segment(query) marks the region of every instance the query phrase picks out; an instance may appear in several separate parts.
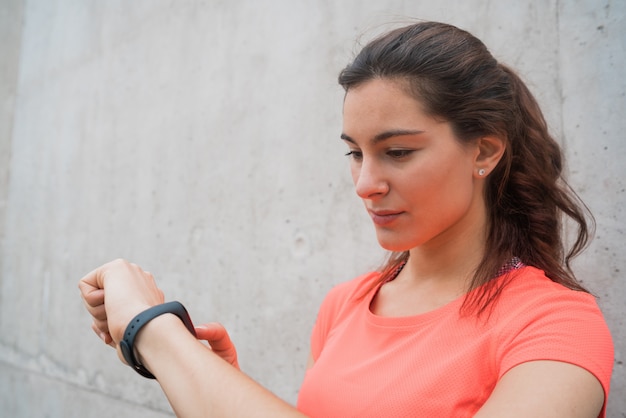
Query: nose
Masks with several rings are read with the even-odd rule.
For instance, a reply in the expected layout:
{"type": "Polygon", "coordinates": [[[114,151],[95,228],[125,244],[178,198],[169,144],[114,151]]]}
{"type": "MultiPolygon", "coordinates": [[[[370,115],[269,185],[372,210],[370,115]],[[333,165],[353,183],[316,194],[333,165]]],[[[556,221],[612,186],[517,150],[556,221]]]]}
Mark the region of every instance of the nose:
{"type": "Polygon", "coordinates": [[[355,186],[355,190],[358,196],[363,199],[374,199],[379,198],[387,194],[389,190],[389,184],[383,173],[382,167],[373,160],[364,158],[360,165],[356,167],[353,167],[352,173],[355,186]]]}

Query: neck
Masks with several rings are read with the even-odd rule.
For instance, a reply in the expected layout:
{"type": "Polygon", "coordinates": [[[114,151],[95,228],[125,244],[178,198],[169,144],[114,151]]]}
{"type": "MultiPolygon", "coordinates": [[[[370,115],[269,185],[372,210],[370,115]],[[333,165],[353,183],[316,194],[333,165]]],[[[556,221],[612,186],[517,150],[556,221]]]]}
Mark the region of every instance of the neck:
{"type": "Polygon", "coordinates": [[[449,289],[456,289],[461,292],[465,292],[469,282],[480,263],[483,257],[485,245],[486,223],[486,216],[479,216],[467,222],[467,227],[459,231],[452,231],[448,234],[443,234],[427,244],[411,249],[407,264],[401,273],[403,280],[411,281],[415,284],[424,283],[435,283],[449,289]]]}

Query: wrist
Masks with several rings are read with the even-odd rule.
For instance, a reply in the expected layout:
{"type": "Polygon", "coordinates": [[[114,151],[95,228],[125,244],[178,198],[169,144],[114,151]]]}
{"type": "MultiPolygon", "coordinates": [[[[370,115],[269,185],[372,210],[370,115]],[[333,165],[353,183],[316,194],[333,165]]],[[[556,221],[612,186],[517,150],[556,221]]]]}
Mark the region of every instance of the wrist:
{"type": "Polygon", "coordinates": [[[125,360],[136,372],[147,378],[156,378],[143,364],[140,352],[137,348],[138,338],[142,331],[152,322],[157,318],[168,319],[164,317],[169,317],[170,321],[175,316],[182,322],[190,333],[195,337],[195,329],[184,306],[176,301],[154,306],[146,310],[135,316],[127,326],[120,344],[120,349],[125,360]]]}
{"type": "Polygon", "coordinates": [[[133,346],[135,355],[138,362],[151,371],[149,361],[152,346],[156,346],[161,341],[169,335],[172,335],[172,330],[176,327],[180,327],[181,323],[180,319],[172,313],[166,313],[155,318],[146,324],[138,333],[133,346]]]}

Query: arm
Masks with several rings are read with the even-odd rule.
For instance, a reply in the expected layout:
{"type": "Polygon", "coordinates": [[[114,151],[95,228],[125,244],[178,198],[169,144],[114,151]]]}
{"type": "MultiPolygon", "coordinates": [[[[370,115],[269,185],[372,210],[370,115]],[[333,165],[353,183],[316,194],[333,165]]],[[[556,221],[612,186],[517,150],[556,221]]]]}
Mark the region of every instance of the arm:
{"type": "Polygon", "coordinates": [[[220,323],[210,323],[195,327],[197,339],[202,340],[206,340],[209,344],[213,352],[236,368],[239,369],[237,354],[234,344],[231,341],[226,329],[220,323]]]}
{"type": "Polygon", "coordinates": [[[518,365],[507,372],[499,381],[490,397],[475,416],[477,418],[503,417],[508,418],[519,418],[528,417],[549,418],[568,417],[573,418],[584,417],[593,418],[598,417],[604,402],[604,391],[599,381],[590,372],[576,365],[555,361],[532,361],[518,365]]]}
{"type": "MultiPolygon", "coordinates": [[[[303,417],[298,411],[249,378],[228,362],[194,338],[178,318],[170,314],[164,314],[149,322],[138,334],[135,345],[140,361],[155,375],[177,415],[181,417],[211,416],[222,417],[303,417]]],[[[135,265],[122,260],[116,260],[97,269],[81,279],[79,285],[86,307],[94,319],[92,328],[106,343],[116,348],[120,357],[119,342],[127,325],[133,317],[145,309],[163,302],[163,294],[156,285],[152,276],[135,265]]],[[[229,353],[233,344],[218,337],[221,331],[217,330],[217,337],[213,334],[210,338],[221,340],[229,353]]],[[[206,339],[201,333],[200,338],[206,339]]]]}
{"type": "Polygon", "coordinates": [[[172,315],[164,315],[156,318],[145,326],[139,334],[136,346],[140,356],[140,360],[157,378],[178,417],[299,417],[303,416],[292,407],[255,382],[201,344],[190,334],[179,319],[172,315]]]}

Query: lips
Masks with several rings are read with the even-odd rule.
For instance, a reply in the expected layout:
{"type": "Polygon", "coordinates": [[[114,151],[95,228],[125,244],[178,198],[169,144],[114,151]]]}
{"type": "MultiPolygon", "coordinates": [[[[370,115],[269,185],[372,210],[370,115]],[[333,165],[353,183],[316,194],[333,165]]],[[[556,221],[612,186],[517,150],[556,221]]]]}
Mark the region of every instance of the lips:
{"type": "Polygon", "coordinates": [[[375,225],[380,226],[385,226],[389,225],[398,219],[404,212],[400,211],[382,210],[368,210],[369,213],[375,225]]]}

